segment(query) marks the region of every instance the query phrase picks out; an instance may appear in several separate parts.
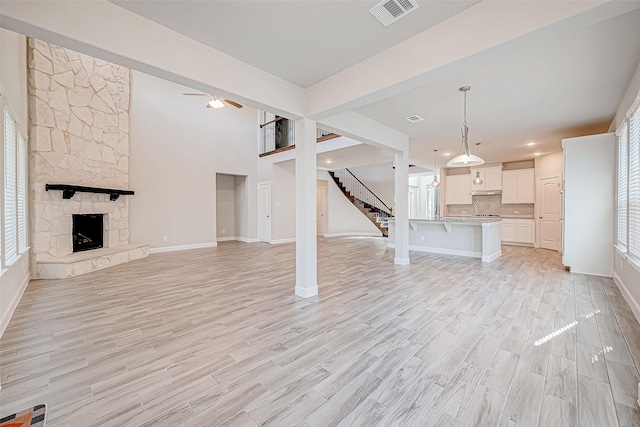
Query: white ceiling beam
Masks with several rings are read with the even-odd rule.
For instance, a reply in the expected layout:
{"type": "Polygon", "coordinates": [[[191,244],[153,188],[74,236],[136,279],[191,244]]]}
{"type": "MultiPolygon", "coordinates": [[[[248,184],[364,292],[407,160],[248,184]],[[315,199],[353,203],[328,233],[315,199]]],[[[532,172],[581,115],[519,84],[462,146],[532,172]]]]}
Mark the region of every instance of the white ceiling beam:
{"type": "Polygon", "coordinates": [[[404,134],[373,120],[352,111],[347,111],[337,115],[323,119],[319,124],[321,128],[325,129],[352,139],[373,145],[380,148],[390,149],[396,152],[408,152],[409,148],[409,139],[408,135],[404,134]]]}
{"type": "Polygon", "coordinates": [[[491,52],[495,55],[502,49],[525,48],[531,36],[555,38],[562,33],[591,25],[638,8],[640,3],[636,1],[498,1],[485,0],[438,24],[394,46],[316,84],[307,89],[307,116],[318,121],[341,112],[355,109],[442,78],[454,72],[469,68],[479,61],[491,60],[491,56],[477,54],[491,52]]]}
{"type": "Polygon", "coordinates": [[[294,119],[305,116],[305,90],[299,87],[180,34],[152,21],[148,20],[105,0],[79,1],[61,1],[57,0],[41,1],[0,0],[0,26],[10,30],[153,75],[180,84],[294,119]]]}

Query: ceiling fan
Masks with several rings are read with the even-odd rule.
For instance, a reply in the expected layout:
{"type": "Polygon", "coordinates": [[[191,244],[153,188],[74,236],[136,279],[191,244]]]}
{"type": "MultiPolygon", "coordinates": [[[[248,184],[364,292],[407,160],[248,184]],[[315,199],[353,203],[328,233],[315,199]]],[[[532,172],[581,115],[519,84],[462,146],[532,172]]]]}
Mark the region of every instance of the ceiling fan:
{"type": "Polygon", "coordinates": [[[213,95],[204,93],[183,93],[183,95],[190,96],[202,96],[209,97],[210,101],[207,103],[206,108],[214,108],[218,109],[224,107],[224,102],[237,108],[243,108],[243,105],[231,100],[227,99],[221,99],[213,95]]]}

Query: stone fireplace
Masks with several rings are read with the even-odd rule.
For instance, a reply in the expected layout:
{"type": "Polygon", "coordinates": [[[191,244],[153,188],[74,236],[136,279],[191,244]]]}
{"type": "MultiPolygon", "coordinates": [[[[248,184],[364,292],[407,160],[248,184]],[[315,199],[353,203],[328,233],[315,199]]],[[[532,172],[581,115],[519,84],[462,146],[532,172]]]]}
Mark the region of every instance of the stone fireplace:
{"type": "Polygon", "coordinates": [[[63,198],[62,191],[47,191],[46,184],[59,184],[127,190],[129,186],[129,113],[130,73],[129,69],[34,39],[29,39],[28,54],[28,83],[30,166],[30,223],[33,278],[57,278],[77,275],[147,256],[149,251],[145,245],[129,245],[129,198],[128,194],[111,201],[109,194],[77,192],[70,198],[63,198]],[[93,216],[103,214],[103,237],[102,248],[85,251],[74,251],[74,215],[93,216]]]}

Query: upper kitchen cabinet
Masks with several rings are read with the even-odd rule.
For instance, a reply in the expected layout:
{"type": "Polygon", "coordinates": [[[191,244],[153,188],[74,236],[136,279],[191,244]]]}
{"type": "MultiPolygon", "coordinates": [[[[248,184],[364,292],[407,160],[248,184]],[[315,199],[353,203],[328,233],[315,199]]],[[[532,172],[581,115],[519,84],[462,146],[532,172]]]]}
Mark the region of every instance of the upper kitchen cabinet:
{"type": "Polygon", "coordinates": [[[478,191],[498,191],[502,190],[502,166],[489,166],[487,167],[483,167],[471,168],[471,177],[472,181],[471,188],[471,192],[478,191]],[[473,183],[473,180],[478,172],[481,179],[482,179],[483,183],[478,185],[473,183]]]}
{"type": "Polygon", "coordinates": [[[502,204],[508,204],[535,203],[535,178],[534,169],[519,169],[521,170],[502,171],[502,204]]]}
{"type": "Polygon", "coordinates": [[[464,175],[453,175],[447,176],[445,181],[446,185],[446,205],[468,205],[472,204],[471,187],[471,175],[466,174],[464,175]]]}

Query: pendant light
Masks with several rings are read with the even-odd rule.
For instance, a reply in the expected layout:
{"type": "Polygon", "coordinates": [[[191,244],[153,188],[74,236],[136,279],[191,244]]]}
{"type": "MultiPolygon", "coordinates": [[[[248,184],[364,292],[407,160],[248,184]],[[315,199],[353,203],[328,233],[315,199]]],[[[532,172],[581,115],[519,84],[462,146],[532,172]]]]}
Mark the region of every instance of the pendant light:
{"type": "MultiPolygon", "coordinates": [[[[472,183],[475,185],[482,185],[483,183],[483,181],[481,177],[480,178],[480,174],[479,169],[476,173],[476,176],[472,183]]],[[[479,146],[481,143],[479,142],[475,144],[477,147],[477,156],[479,153],[479,146]]]]}
{"type": "Polygon", "coordinates": [[[431,182],[432,187],[439,187],[440,185],[440,183],[437,178],[437,149],[434,149],[434,177],[432,183],[431,182]]]}
{"type": "Polygon", "coordinates": [[[472,88],[469,86],[462,86],[459,90],[464,93],[464,119],[462,129],[462,144],[463,154],[459,155],[452,159],[447,164],[448,167],[469,167],[484,164],[484,160],[477,156],[471,154],[469,149],[468,140],[468,129],[466,117],[466,106],[467,92],[472,88]]]}

